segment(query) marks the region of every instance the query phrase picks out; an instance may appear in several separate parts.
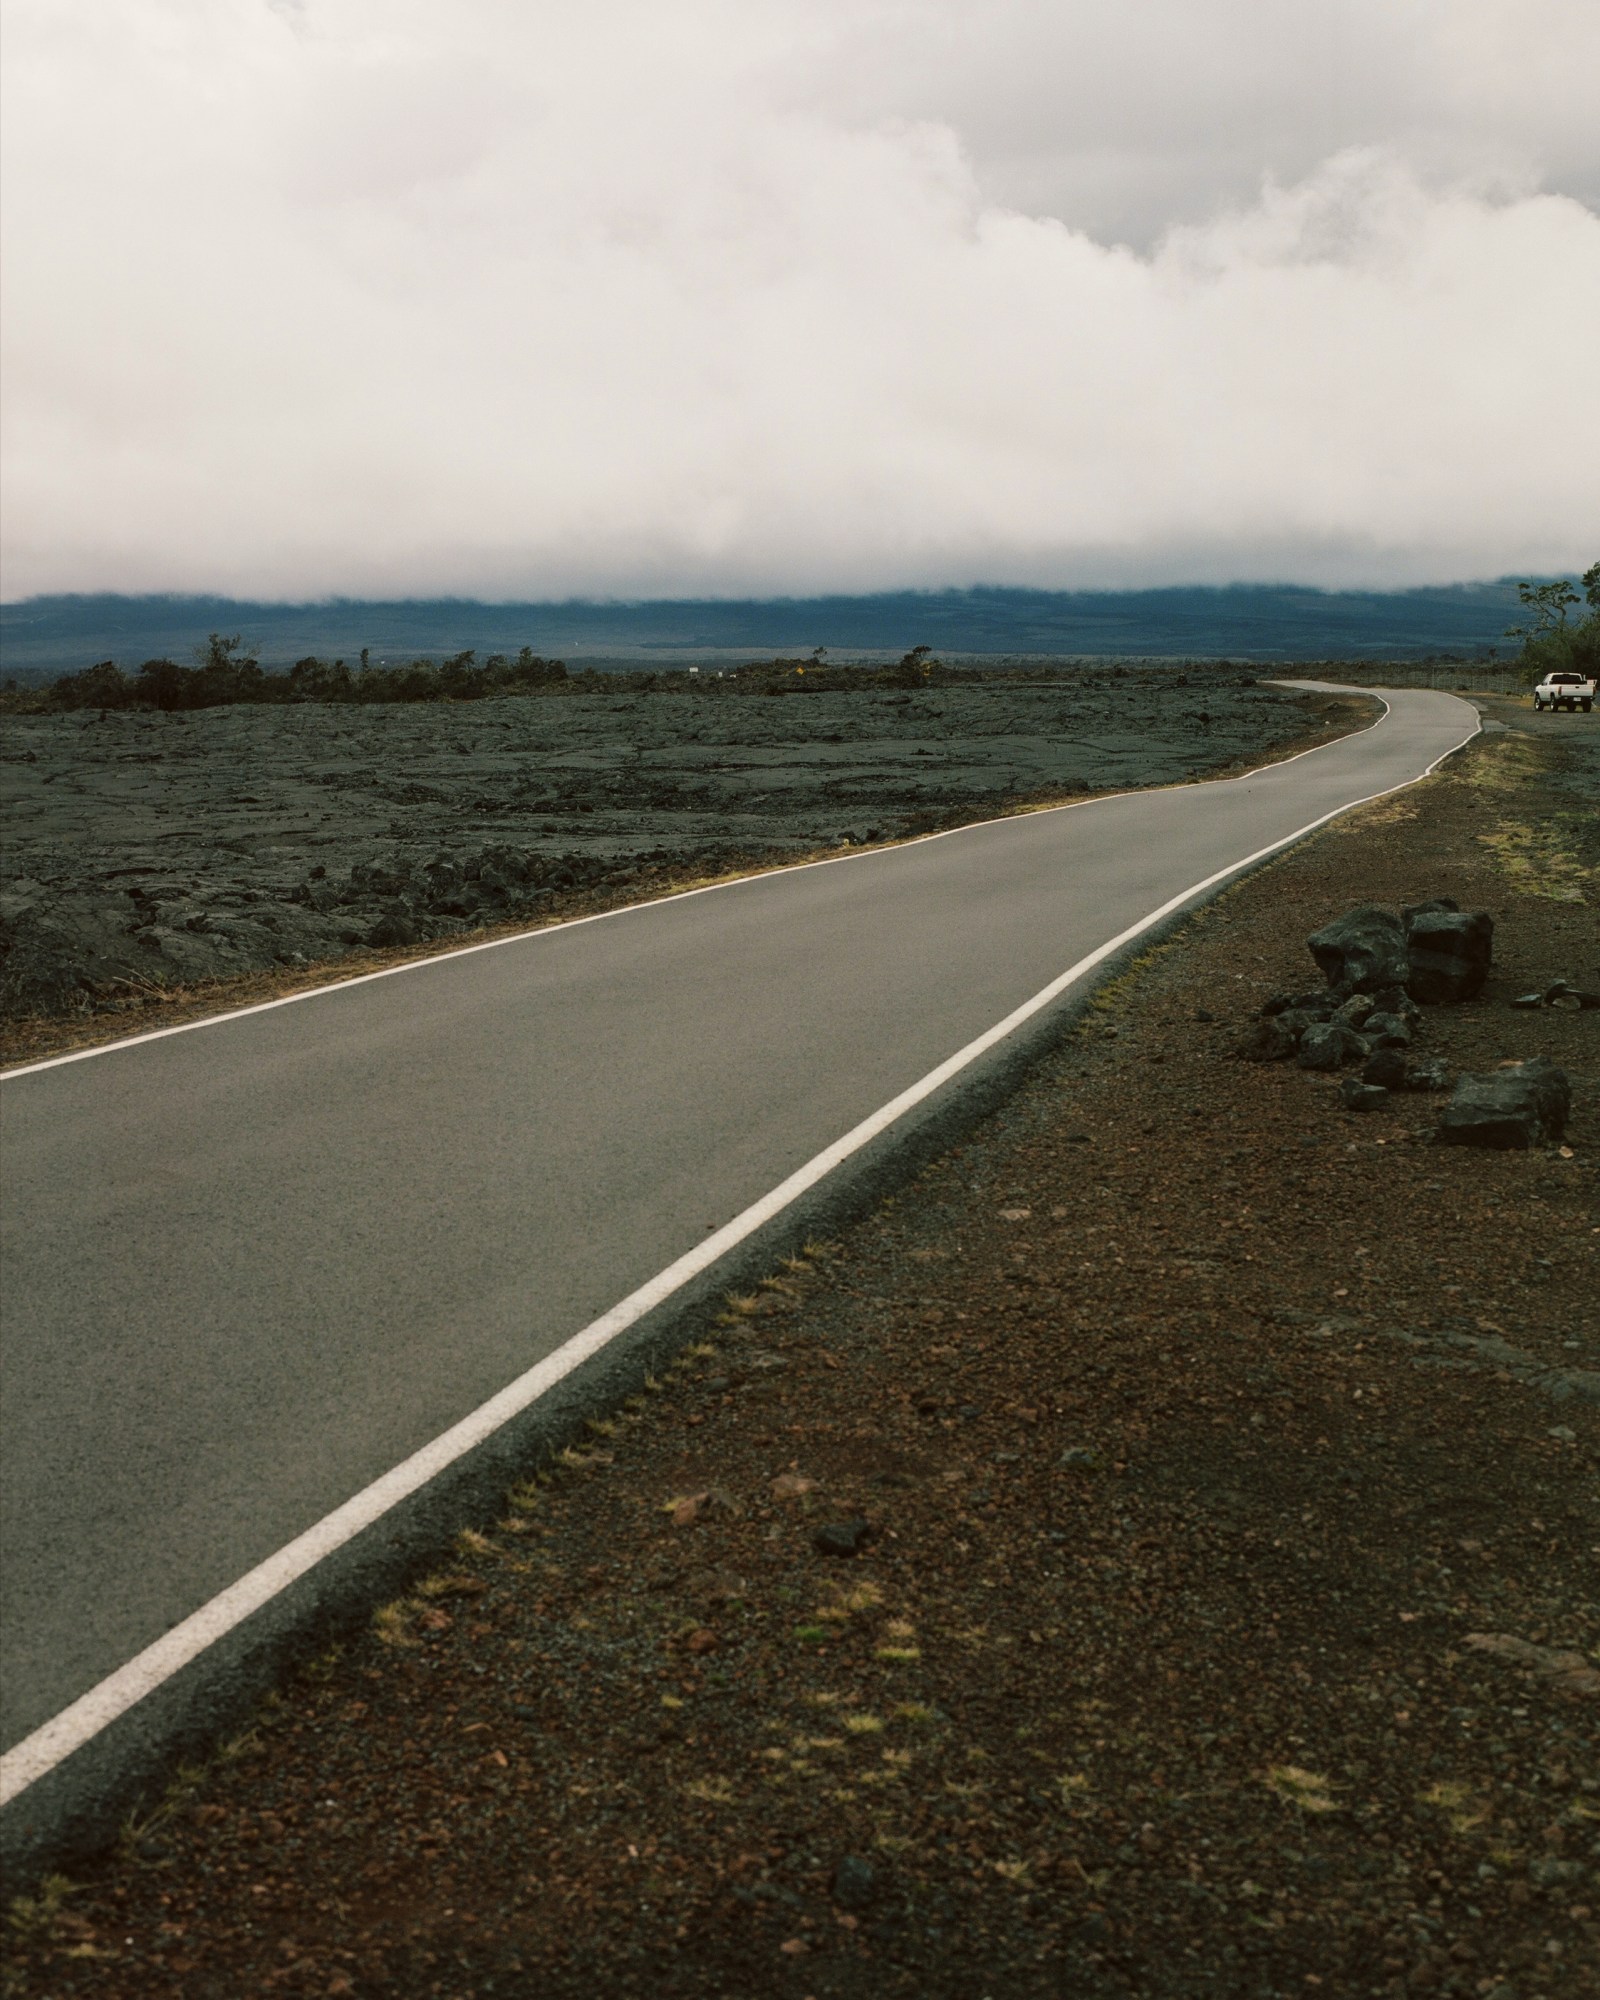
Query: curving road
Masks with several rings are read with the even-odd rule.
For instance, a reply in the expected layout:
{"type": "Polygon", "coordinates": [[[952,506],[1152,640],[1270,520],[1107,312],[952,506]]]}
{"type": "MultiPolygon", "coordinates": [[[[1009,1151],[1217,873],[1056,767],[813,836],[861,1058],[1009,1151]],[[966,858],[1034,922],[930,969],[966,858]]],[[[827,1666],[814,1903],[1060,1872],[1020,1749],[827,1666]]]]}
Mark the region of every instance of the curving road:
{"type": "MultiPolygon", "coordinates": [[[[242,1576],[483,1403],[930,1071],[1148,914],[1354,802],[1411,781],[1476,730],[1475,711],[1446,695],[1401,691],[1375,728],[1242,779],[1120,797],[1008,820],[564,926],[178,1032],[18,1071],[5,1080],[4,1383],[0,1439],[6,1673],[0,1747],[13,1748],[242,1576]]],[[[71,1747],[70,1732],[48,1749],[10,1759],[12,1790],[71,1747]]]]}

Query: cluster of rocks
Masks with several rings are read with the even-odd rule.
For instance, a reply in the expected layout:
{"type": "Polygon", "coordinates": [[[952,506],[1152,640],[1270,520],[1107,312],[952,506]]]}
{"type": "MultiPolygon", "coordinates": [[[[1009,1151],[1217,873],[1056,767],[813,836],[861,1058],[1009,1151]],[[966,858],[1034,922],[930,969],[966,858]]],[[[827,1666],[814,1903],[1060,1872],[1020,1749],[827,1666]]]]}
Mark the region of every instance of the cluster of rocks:
{"type": "Polygon", "coordinates": [[[1411,1049],[1423,1002],[1469,999],[1482,988],[1492,953],[1493,922],[1483,913],[1465,914],[1446,898],[1396,914],[1378,905],[1359,905],[1313,935],[1307,944],[1327,984],[1319,990],[1269,997],[1239,1053],[1256,1061],[1290,1060],[1309,1070],[1333,1072],[1361,1062],[1361,1076],[1345,1079],[1344,1096],[1355,1109],[1376,1105],[1396,1089],[1439,1090],[1449,1082],[1448,1071],[1436,1058],[1412,1060],[1411,1049]]]}
{"type": "MultiPolygon", "coordinates": [[[[1424,1006],[1466,1002],[1482,992],[1492,961],[1494,923],[1486,912],[1463,912],[1452,899],[1440,898],[1395,912],[1374,904],[1358,905],[1313,935],[1307,945],[1327,984],[1317,991],[1269,997],[1237,1053],[1249,1061],[1294,1061],[1304,1069],[1325,1072],[1352,1071],[1340,1083],[1340,1100],[1346,1109],[1363,1113],[1386,1106],[1396,1091],[1442,1092],[1452,1082],[1447,1064],[1435,1057],[1415,1057],[1411,1051],[1424,1006]]],[[[1441,1143],[1520,1149],[1561,1139],[1570,1106],[1570,1081],[1547,1058],[1539,1057],[1482,1075],[1459,1077],[1434,1134],[1441,1143]]],[[[1546,995],[1531,996],[1535,1003],[1590,1002],[1561,981],[1546,995]]]]}
{"type": "Polygon", "coordinates": [[[1513,1008],[1521,1010],[1535,1010],[1543,1008],[1556,1008],[1577,1011],[1600,1010],[1600,993],[1580,991],[1565,980],[1557,980],[1546,988],[1516,996],[1509,1003],[1513,1008]]]}

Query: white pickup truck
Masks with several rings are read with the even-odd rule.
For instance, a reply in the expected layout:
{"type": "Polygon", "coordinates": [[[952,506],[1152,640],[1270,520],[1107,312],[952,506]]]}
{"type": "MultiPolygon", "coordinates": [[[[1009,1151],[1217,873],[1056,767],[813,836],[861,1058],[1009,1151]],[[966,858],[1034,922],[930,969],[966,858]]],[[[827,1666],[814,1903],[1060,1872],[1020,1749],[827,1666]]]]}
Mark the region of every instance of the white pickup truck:
{"type": "Polygon", "coordinates": [[[1561,708],[1591,710],[1595,696],[1595,684],[1575,671],[1552,671],[1534,688],[1534,705],[1537,710],[1561,708]]]}

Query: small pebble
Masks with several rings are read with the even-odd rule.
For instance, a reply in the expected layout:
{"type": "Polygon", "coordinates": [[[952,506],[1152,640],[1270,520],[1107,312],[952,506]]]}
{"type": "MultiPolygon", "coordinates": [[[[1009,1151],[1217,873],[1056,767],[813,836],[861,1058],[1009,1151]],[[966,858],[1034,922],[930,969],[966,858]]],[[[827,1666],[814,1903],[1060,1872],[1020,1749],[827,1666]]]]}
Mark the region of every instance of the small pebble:
{"type": "Polygon", "coordinates": [[[856,1855],[844,1855],[838,1863],[831,1882],[831,1894],[834,1901],[845,1909],[853,1911],[865,1908],[873,1899],[877,1887],[875,1870],[870,1862],[856,1855]]]}

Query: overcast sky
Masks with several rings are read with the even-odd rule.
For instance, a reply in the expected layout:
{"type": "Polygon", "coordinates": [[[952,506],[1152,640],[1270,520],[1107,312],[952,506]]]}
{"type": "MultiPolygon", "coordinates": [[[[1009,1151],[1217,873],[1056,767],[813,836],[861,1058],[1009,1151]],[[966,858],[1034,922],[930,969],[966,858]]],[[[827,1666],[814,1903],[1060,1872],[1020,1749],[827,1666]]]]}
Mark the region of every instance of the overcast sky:
{"type": "Polygon", "coordinates": [[[987,582],[1073,587],[1233,579],[1393,585],[1582,567],[1600,555],[1600,7],[1595,0],[536,0],[4,0],[4,596],[59,590],[200,590],[275,597],[769,594],[987,582]]]}

